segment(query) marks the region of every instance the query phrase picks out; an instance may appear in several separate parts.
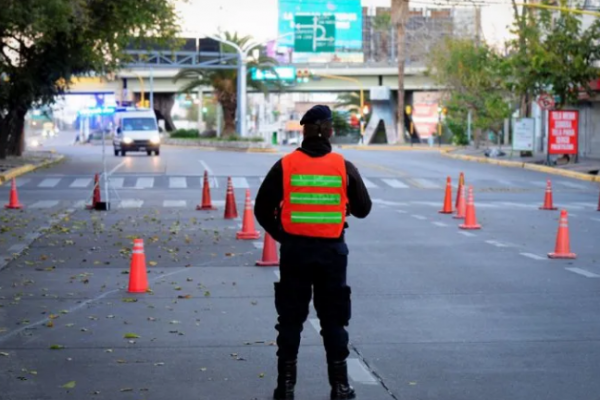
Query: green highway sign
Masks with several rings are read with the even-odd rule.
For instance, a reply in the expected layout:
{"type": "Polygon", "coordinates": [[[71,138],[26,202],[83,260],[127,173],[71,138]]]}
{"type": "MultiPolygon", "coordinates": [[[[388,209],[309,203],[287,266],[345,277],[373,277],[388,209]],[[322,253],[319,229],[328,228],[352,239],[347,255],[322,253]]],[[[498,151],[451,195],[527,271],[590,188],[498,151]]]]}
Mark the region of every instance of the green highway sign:
{"type": "Polygon", "coordinates": [[[334,15],[295,15],[294,22],[294,52],[314,53],[327,52],[331,53],[335,51],[335,43],[336,23],[334,15]]]}

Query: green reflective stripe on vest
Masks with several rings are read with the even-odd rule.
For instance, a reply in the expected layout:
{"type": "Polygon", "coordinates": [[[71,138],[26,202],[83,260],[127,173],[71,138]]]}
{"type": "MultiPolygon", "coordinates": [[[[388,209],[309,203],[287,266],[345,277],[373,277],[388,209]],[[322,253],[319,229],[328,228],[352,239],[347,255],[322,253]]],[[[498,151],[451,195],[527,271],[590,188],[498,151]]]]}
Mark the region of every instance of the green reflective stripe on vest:
{"type": "Polygon", "coordinates": [[[342,213],[338,212],[297,212],[291,211],[291,221],[294,223],[301,223],[324,224],[333,224],[342,222],[342,213]]]}
{"type": "Polygon", "coordinates": [[[309,187],[342,187],[342,176],[310,175],[291,175],[291,182],[292,186],[309,187]]]}
{"type": "Polygon", "coordinates": [[[330,194],[308,193],[295,193],[293,192],[290,199],[292,204],[299,204],[322,205],[339,205],[341,201],[341,196],[338,194],[330,194]]]}

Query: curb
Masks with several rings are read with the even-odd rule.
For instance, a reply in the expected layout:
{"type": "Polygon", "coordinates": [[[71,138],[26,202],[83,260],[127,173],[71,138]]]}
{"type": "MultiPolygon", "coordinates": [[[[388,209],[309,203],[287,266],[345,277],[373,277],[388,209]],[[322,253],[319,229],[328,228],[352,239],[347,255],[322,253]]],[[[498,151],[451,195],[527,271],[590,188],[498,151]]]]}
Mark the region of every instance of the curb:
{"type": "Polygon", "coordinates": [[[63,160],[66,156],[60,155],[55,158],[50,160],[45,161],[37,165],[31,164],[27,164],[19,167],[13,168],[0,175],[0,186],[14,178],[41,168],[49,166],[57,163],[63,160]]]}
{"type": "Polygon", "coordinates": [[[592,175],[571,171],[559,169],[543,165],[533,164],[525,162],[511,161],[493,159],[482,157],[459,154],[452,154],[450,149],[440,153],[443,155],[450,158],[462,160],[489,164],[508,167],[519,168],[560,176],[572,178],[590,182],[600,182],[600,175],[592,175]]]}
{"type": "Polygon", "coordinates": [[[424,147],[420,146],[416,147],[401,145],[403,146],[378,146],[344,145],[337,145],[338,148],[343,149],[359,150],[376,151],[395,151],[434,152],[442,153],[454,150],[455,148],[424,147]]]}

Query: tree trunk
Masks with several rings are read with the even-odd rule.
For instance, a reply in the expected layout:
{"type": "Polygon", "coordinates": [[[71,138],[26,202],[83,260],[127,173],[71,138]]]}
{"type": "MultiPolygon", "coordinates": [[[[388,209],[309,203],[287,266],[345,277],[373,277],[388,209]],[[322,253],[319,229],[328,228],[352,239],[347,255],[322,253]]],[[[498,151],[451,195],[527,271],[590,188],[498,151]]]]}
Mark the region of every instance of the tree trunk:
{"type": "Polygon", "coordinates": [[[405,108],[404,74],[405,62],[405,34],[406,24],[408,20],[409,12],[409,0],[392,0],[391,11],[392,22],[397,30],[397,38],[396,43],[397,47],[398,69],[398,87],[397,110],[397,142],[401,143],[405,143],[405,120],[404,122],[405,108]]]}
{"type": "Polygon", "coordinates": [[[7,155],[17,156],[21,156],[24,150],[24,119],[28,108],[25,106],[16,106],[11,109],[4,118],[0,119],[0,159],[6,159],[7,155]]]}
{"type": "Polygon", "coordinates": [[[224,124],[222,135],[224,137],[230,137],[236,135],[236,126],[237,100],[236,93],[228,93],[225,91],[215,93],[218,100],[222,107],[224,124]]]}

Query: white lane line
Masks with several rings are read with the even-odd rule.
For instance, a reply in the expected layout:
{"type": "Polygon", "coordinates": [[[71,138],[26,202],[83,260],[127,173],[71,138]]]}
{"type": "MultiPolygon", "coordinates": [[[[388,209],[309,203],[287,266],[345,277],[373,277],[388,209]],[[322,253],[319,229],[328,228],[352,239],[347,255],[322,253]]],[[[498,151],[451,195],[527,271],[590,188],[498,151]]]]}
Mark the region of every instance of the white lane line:
{"type": "Polygon", "coordinates": [[[548,258],[542,257],[540,256],[535,254],[529,253],[519,253],[520,255],[536,260],[545,260],[548,258]]]}
{"type": "Polygon", "coordinates": [[[511,202],[497,202],[500,204],[511,207],[524,208],[529,209],[538,208],[543,205],[541,201],[539,205],[531,204],[527,204],[511,202]]]}
{"type": "Polygon", "coordinates": [[[497,208],[501,207],[499,205],[491,204],[492,203],[477,202],[475,206],[477,207],[475,208],[497,208]]]}
{"type": "Polygon", "coordinates": [[[126,162],[126,160],[124,160],[116,166],[111,170],[109,171],[107,175],[109,176],[111,175],[123,166],[126,162]]]}
{"type": "Polygon", "coordinates": [[[70,186],[72,188],[85,188],[92,183],[92,179],[90,178],[78,178],[73,181],[70,186]]]}
{"type": "Polygon", "coordinates": [[[463,231],[459,231],[458,233],[464,236],[471,237],[475,237],[476,235],[470,232],[463,231]]]}
{"type": "Polygon", "coordinates": [[[116,189],[119,188],[123,188],[124,182],[124,178],[119,178],[109,177],[109,187],[111,186],[116,189]]]}
{"type": "Polygon", "coordinates": [[[378,186],[374,183],[366,178],[363,177],[362,179],[364,183],[366,188],[377,188],[378,186]]]}
{"type": "Polygon", "coordinates": [[[187,187],[187,179],[184,177],[170,177],[169,180],[169,188],[182,189],[188,188],[187,187]]]}
{"type": "Polygon", "coordinates": [[[431,223],[433,224],[440,227],[445,227],[449,226],[447,224],[442,222],[435,221],[431,223]]]}
{"type": "Polygon", "coordinates": [[[570,267],[568,268],[564,268],[567,270],[586,277],[589,278],[600,278],[600,275],[590,272],[586,270],[574,267],[570,267]]]}
{"type": "Polygon", "coordinates": [[[60,201],[54,200],[42,200],[44,201],[39,201],[34,203],[29,207],[31,208],[40,209],[44,209],[54,207],[58,205],[60,201]]]}
{"type": "Polygon", "coordinates": [[[571,188],[576,189],[583,190],[587,189],[587,185],[586,187],[585,185],[567,181],[558,181],[557,184],[571,188]]]}
{"type": "Polygon", "coordinates": [[[263,249],[264,245],[264,243],[262,242],[257,241],[253,242],[254,247],[258,249],[263,249]]]}
{"type": "Polygon", "coordinates": [[[9,254],[20,253],[26,248],[29,247],[23,244],[16,244],[8,248],[8,250],[9,254]]]}
{"type": "Polygon", "coordinates": [[[280,279],[280,271],[276,270],[277,271],[273,271],[277,278],[280,279]]]}
{"type": "Polygon", "coordinates": [[[148,188],[152,188],[154,185],[154,178],[150,177],[144,177],[142,178],[137,178],[135,188],[140,189],[148,188]]]}
{"type": "Polygon", "coordinates": [[[25,185],[31,181],[31,179],[25,178],[21,179],[16,179],[16,186],[19,188],[24,185],[25,185]]]}
{"type": "Polygon", "coordinates": [[[427,179],[419,178],[414,178],[413,181],[414,181],[420,185],[421,187],[429,189],[434,189],[442,187],[438,184],[427,179]]]}
{"type": "Polygon", "coordinates": [[[141,207],[144,202],[143,200],[133,199],[122,199],[118,207],[119,208],[141,208],[141,207]]]}
{"type": "Polygon", "coordinates": [[[434,207],[440,207],[444,204],[441,204],[441,202],[422,201],[412,201],[410,202],[411,204],[424,205],[434,207]]]}
{"type": "Polygon", "coordinates": [[[185,200],[164,200],[163,203],[163,207],[167,208],[180,207],[186,207],[187,205],[187,201],[185,200]]]}
{"type": "Polygon", "coordinates": [[[359,359],[355,358],[348,358],[347,361],[348,373],[350,377],[354,382],[362,384],[371,385],[377,385],[378,383],[377,379],[372,375],[366,367],[359,359]]]}
{"type": "MultiPolygon", "coordinates": [[[[86,200],[78,200],[80,201],[75,201],[73,204],[73,208],[77,209],[81,209],[84,208],[87,203],[86,200]]],[[[91,205],[91,202],[90,203],[91,205]]]]}
{"type": "Polygon", "coordinates": [[[43,188],[50,188],[54,187],[60,182],[61,178],[55,179],[57,178],[49,178],[42,180],[38,187],[43,188]]]}
{"type": "Polygon", "coordinates": [[[426,217],[419,215],[411,215],[413,218],[421,220],[426,220],[426,217]]]}
{"type": "Polygon", "coordinates": [[[310,323],[313,327],[317,333],[320,333],[321,328],[319,319],[317,318],[310,318],[309,321],[310,323]]]}
{"type": "Polygon", "coordinates": [[[598,205],[599,204],[588,202],[574,202],[570,204],[572,204],[579,205],[586,208],[592,208],[595,210],[597,209],[598,205]]]}
{"type": "Polygon", "coordinates": [[[395,210],[396,212],[402,214],[406,214],[407,212],[408,211],[400,210],[395,210]]]}
{"type": "Polygon", "coordinates": [[[372,202],[376,204],[379,204],[393,206],[408,206],[408,203],[404,202],[399,202],[391,201],[380,199],[372,199],[372,202]]]}
{"type": "MultiPolygon", "coordinates": [[[[574,205],[574,203],[568,203],[570,204],[564,203],[554,203],[554,206],[559,208],[560,209],[573,209],[582,210],[585,208],[584,206],[574,205]]],[[[570,216],[573,214],[569,213],[569,217],[570,216]]]]}
{"type": "Polygon", "coordinates": [[[593,220],[597,222],[600,222],[600,218],[590,218],[593,220]]]}
{"type": "Polygon", "coordinates": [[[493,240],[488,240],[484,242],[494,246],[504,248],[508,247],[512,247],[512,245],[505,243],[493,240]]]}
{"type": "Polygon", "coordinates": [[[395,188],[397,188],[406,189],[410,187],[406,184],[396,179],[383,179],[381,180],[390,186],[390,187],[395,188]]]}
{"type": "Polygon", "coordinates": [[[244,177],[231,177],[233,188],[236,189],[242,188],[245,189],[249,188],[249,185],[247,179],[244,177]]]}
{"type": "MultiPolygon", "coordinates": [[[[204,170],[208,172],[209,178],[209,187],[212,188],[219,188],[217,179],[214,175],[213,171],[204,160],[199,160],[199,161],[204,169],[204,170]]],[[[203,188],[203,178],[201,178],[201,185],[203,188]]]]}
{"type": "Polygon", "coordinates": [[[536,186],[545,188],[547,186],[547,182],[545,181],[531,181],[530,184],[536,186]]]}

